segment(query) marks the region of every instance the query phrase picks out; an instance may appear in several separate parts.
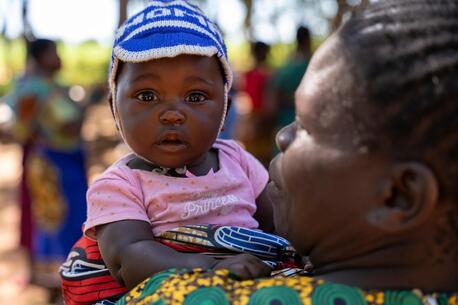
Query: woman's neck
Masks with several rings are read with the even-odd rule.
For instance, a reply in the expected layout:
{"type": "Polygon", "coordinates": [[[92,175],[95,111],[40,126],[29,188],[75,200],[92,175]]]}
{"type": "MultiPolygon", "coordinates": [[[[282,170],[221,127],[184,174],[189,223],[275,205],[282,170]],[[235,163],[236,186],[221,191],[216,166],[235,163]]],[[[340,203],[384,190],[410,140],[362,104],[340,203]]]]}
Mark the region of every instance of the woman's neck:
{"type": "MultiPolygon", "coordinates": [[[[331,256],[315,265],[315,275],[327,281],[356,286],[365,289],[420,289],[425,292],[447,292],[458,291],[458,267],[458,261],[456,257],[446,256],[444,249],[440,249],[433,240],[425,236],[416,235],[413,239],[403,239],[403,243],[394,240],[390,243],[378,245],[372,249],[368,248],[355,254],[346,256],[341,253],[333,257],[343,257],[345,259],[333,260],[331,256]]],[[[313,256],[312,252],[311,257],[313,263],[313,256]]]]}
{"type": "Polygon", "coordinates": [[[376,268],[358,269],[354,268],[347,270],[344,269],[331,271],[324,274],[318,274],[317,277],[329,282],[341,283],[362,288],[367,290],[374,289],[386,290],[390,289],[403,290],[419,289],[425,293],[442,292],[458,292],[458,273],[451,270],[458,270],[458,263],[452,263],[450,264],[434,265],[418,266],[414,267],[408,266],[397,266],[390,268],[389,267],[374,269],[376,268]]]}
{"type": "Polygon", "coordinates": [[[49,71],[48,69],[38,68],[40,67],[35,67],[32,71],[33,74],[40,77],[51,80],[54,76],[54,71],[49,71]]]}

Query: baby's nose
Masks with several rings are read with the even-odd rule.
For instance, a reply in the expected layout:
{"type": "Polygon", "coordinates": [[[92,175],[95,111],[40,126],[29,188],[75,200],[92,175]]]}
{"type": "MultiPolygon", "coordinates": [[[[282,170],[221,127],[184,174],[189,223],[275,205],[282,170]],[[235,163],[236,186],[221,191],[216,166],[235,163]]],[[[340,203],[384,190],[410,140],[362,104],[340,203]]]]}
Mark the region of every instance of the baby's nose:
{"type": "Polygon", "coordinates": [[[185,121],[185,117],[184,114],[177,110],[168,110],[164,112],[163,112],[160,117],[160,122],[163,124],[181,124],[185,121]]]}

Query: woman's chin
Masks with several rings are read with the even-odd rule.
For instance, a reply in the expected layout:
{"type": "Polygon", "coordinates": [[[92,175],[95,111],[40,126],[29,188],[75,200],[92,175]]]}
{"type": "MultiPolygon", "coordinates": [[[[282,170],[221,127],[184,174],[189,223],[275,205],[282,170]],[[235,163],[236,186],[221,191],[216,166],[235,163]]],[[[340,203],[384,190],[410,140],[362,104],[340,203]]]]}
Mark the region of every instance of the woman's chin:
{"type": "Polygon", "coordinates": [[[282,191],[276,183],[273,180],[269,182],[267,186],[267,190],[270,198],[274,206],[274,210],[277,204],[280,204],[285,200],[284,191],[282,191]]]}

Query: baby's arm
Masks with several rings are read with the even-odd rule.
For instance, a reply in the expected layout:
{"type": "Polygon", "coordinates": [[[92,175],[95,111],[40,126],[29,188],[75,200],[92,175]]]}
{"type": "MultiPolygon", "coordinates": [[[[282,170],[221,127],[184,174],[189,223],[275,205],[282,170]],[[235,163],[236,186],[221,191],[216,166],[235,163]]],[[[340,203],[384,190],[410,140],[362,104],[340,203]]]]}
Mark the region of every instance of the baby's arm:
{"type": "Polygon", "coordinates": [[[256,199],[257,209],[253,217],[258,221],[259,225],[259,229],[265,232],[270,233],[274,233],[275,230],[273,220],[273,215],[272,204],[269,196],[267,192],[267,186],[260,194],[256,199]]]}
{"type": "Polygon", "coordinates": [[[201,254],[188,254],[180,253],[154,240],[150,224],[144,221],[134,220],[124,220],[102,225],[96,227],[96,236],[102,256],[113,277],[120,283],[130,289],[134,287],[142,281],[155,273],[171,268],[197,268],[210,269],[216,264],[216,260],[201,254]]]}
{"type": "Polygon", "coordinates": [[[195,268],[210,269],[227,269],[239,276],[242,279],[251,279],[270,275],[270,267],[264,263],[257,257],[247,254],[240,254],[224,260],[218,261],[210,257],[200,254],[184,254],[155,241],[152,233],[150,224],[144,221],[132,220],[124,220],[103,225],[97,227],[96,234],[101,254],[112,276],[121,284],[131,289],[148,277],[155,273],[171,268],[184,268],[191,269],[195,268]]]}

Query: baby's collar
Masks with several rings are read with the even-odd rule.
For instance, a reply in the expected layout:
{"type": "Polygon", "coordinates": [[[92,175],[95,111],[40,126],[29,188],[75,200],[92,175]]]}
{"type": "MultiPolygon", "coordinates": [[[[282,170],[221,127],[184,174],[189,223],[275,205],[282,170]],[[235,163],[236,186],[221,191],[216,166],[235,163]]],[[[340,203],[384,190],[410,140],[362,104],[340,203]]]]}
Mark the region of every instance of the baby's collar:
{"type": "Polygon", "coordinates": [[[187,177],[187,167],[185,164],[183,167],[173,168],[165,167],[157,165],[145,160],[141,157],[137,157],[127,162],[127,166],[132,169],[148,171],[156,173],[160,175],[176,177],[187,177]]]}

